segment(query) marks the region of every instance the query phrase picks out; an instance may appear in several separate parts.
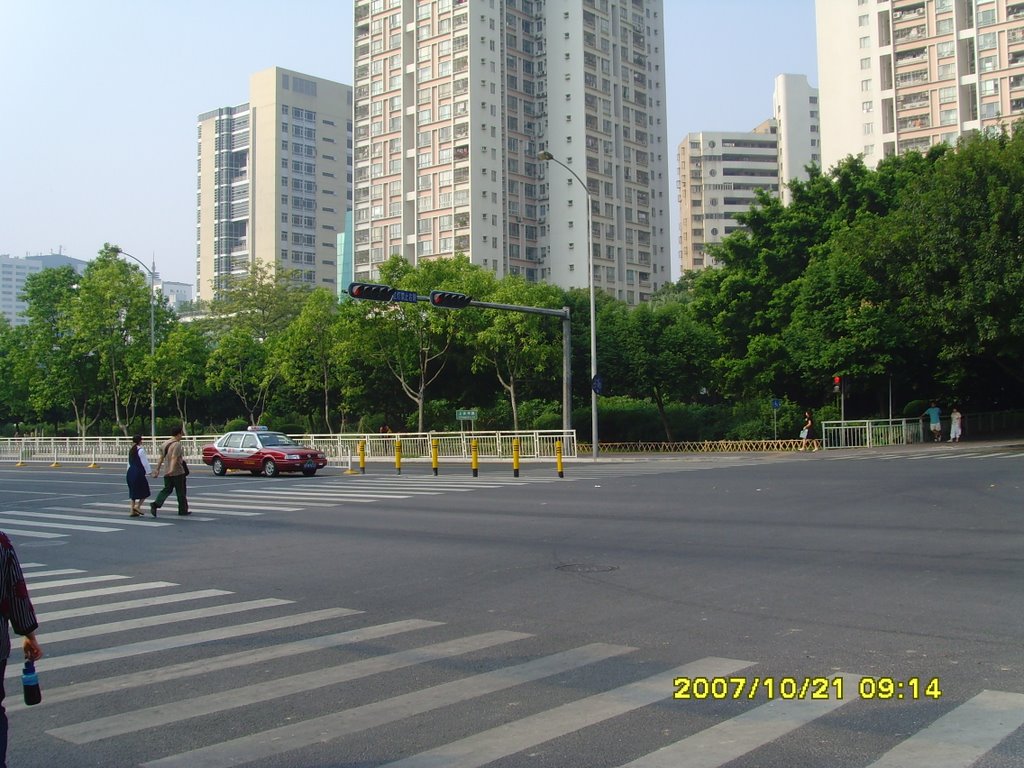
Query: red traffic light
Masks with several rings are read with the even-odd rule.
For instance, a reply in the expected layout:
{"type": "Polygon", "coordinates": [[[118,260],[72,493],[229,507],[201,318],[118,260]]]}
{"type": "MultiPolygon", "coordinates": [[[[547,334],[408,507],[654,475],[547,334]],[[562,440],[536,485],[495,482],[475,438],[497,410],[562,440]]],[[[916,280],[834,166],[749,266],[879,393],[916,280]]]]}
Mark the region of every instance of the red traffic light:
{"type": "Polygon", "coordinates": [[[472,297],[462,293],[435,290],[430,292],[430,301],[433,306],[458,309],[465,308],[473,301],[472,297]]]}
{"type": "Polygon", "coordinates": [[[841,382],[841,377],[837,375],[833,377],[833,383],[838,386],[841,382]]]}
{"type": "Polygon", "coordinates": [[[392,301],[396,290],[390,286],[379,284],[372,284],[353,282],[348,287],[347,291],[350,296],[358,299],[384,301],[392,301]]]}

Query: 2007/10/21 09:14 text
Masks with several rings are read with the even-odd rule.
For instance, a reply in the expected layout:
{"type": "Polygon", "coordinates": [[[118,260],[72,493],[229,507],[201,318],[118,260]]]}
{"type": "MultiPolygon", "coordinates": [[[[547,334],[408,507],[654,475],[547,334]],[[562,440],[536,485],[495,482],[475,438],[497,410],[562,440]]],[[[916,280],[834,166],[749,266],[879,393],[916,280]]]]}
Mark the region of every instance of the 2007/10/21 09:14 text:
{"type": "MultiPolygon", "coordinates": [[[[729,676],[725,677],[675,677],[673,699],[684,700],[766,699],[797,700],[810,699],[826,700],[831,699],[842,700],[845,696],[844,677],[771,677],[729,676]]],[[[942,696],[939,677],[924,679],[917,677],[905,678],[863,676],[857,684],[857,697],[866,700],[918,700],[926,698],[937,700],[942,696]]]]}

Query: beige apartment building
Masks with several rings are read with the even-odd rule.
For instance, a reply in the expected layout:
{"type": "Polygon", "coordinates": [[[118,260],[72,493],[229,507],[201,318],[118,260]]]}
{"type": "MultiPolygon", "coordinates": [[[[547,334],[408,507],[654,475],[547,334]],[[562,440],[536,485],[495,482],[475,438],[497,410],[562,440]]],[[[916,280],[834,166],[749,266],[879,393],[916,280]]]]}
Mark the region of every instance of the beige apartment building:
{"type": "Polygon", "coordinates": [[[355,0],[354,279],[375,281],[381,263],[395,253],[412,262],[461,254],[498,276],[513,274],[566,287],[587,287],[590,256],[595,287],[632,304],[644,301],[669,278],[670,257],[662,0],[355,0]],[[546,151],[554,160],[538,159],[546,151]]]}
{"type": "Polygon", "coordinates": [[[680,267],[684,271],[717,266],[708,248],[741,228],[736,216],[750,210],[760,190],[789,202],[788,183],[794,179],[807,180],[807,166],[820,166],[821,160],[818,89],[811,87],[805,75],[783,74],[776,77],[772,100],[774,116],[748,132],[703,131],[688,134],[677,148],[679,204],[679,241],[680,267]]]}
{"type": "Polygon", "coordinates": [[[338,236],[344,232],[346,211],[351,207],[351,86],[276,67],[251,75],[248,102],[207,112],[198,117],[197,220],[196,281],[199,300],[211,300],[229,276],[245,276],[257,263],[275,271],[287,270],[302,284],[338,290],[338,236]]]}
{"type": "Polygon", "coordinates": [[[862,155],[872,167],[887,156],[912,150],[924,151],[940,142],[954,143],[959,137],[978,131],[999,131],[1024,115],[1024,2],[1011,0],[816,0],[819,83],[821,94],[824,168],[829,168],[848,155],[862,155]]]}

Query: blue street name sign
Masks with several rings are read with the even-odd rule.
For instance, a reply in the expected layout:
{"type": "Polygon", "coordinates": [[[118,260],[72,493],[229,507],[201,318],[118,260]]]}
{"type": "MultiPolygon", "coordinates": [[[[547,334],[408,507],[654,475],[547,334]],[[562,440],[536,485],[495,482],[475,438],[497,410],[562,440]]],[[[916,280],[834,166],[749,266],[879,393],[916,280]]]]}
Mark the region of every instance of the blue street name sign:
{"type": "Polygon", "coordinates": [[[416,303],[418,299],[417,293],[413,291],[395,290],[392,300],[398,302],[405,302],[416,303]]]}

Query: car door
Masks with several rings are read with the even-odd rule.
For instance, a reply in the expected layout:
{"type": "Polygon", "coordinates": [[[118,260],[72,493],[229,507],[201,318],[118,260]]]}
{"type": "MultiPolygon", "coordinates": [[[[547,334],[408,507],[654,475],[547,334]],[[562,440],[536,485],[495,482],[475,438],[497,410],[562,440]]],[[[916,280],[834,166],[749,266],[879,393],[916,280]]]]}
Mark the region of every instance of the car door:
{"type": "Polygon", "coordinates": [[[244,469],[254,470],[260,468],[261,459],[260,448],[257,438],[254,434],[245,434],[242,440],[240,452],[240,467],[244,469]]]}
{"type": "Polygon", "coordinates": [[[240,448],[242,435],[237,433],[230,433],[224,437],[220,444],[220,454],[225,466],[230,469],[234,469],[239,467],[240,453],[240,448]]]}

